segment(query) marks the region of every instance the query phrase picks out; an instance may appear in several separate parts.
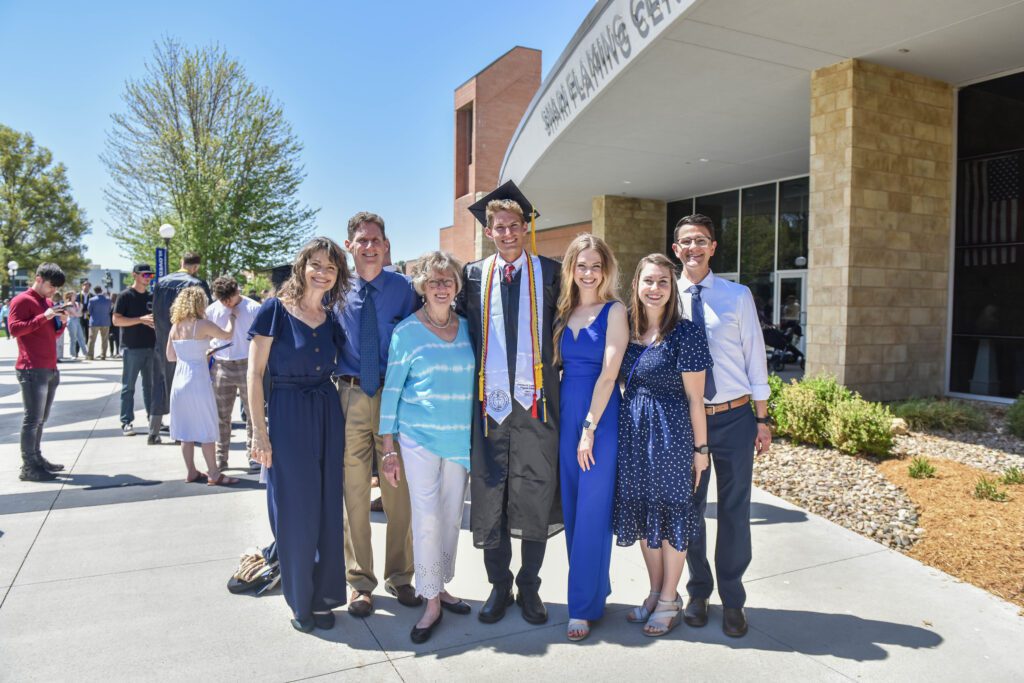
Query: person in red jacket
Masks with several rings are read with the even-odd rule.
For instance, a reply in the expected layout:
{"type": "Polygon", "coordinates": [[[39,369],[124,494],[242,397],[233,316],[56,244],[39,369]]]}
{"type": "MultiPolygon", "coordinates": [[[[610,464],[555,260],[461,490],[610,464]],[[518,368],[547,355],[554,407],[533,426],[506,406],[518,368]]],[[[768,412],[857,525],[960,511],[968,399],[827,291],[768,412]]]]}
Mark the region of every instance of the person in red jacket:
{"type": "Polygon", "coordinates": [[[10,304],[9,325],[10,334],[18,341],[18,355],[15,367],[23,398],[25,413],[21,433],[21,453],[23,462],[19,479],[26,481],[42,482],[56,479],[54,472],[64,470],[64,465],[49,462],[42,456],[40,444],[44,425],[48,417],[59,381],[55,343],[67,325],[67,315],[60,306],[56,308],[51,298],[65,283],[65,274],[57,264],[41,263],[36,271],[34,284],[26,291],[16,296],[10,304]]]}

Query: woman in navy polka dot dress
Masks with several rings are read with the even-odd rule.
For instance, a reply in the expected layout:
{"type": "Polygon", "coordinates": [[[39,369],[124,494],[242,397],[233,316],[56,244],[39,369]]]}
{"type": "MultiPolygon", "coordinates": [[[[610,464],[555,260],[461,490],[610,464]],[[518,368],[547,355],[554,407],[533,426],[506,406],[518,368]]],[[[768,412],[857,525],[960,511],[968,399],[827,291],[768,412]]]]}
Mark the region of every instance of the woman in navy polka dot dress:
{"type": "Polygon", "coordinates": [[[685,561],[686,548],[700,533],[699,514],[693,500],[693,492],[709,465],[703,399],[705,372],[712,364],[704,329],[682,318],[672,263],[662,254],[652,254],[640,260],[634,277],[631,298],[631,339],[621,367],[625,390],[619,417],[618,465],[613,525],[619,546],[630,546],[639,539],[652,590],[643,604],[629,612],[627,620],[644,624],[645,636],[662,636],[678,624],[682,603],[677,591],[685,561]]]}

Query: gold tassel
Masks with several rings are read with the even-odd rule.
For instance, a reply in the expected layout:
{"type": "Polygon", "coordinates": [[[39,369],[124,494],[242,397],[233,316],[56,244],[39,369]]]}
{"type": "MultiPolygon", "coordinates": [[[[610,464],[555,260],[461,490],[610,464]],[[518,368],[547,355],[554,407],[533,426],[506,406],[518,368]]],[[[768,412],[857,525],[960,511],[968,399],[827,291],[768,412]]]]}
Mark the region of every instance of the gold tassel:
{"type": "Polygon", "coordinates": [[[532,251],[534,255],[537,255],[536,232],[535,220],[536,212],[531,210],[531,241],[532,251]]]}

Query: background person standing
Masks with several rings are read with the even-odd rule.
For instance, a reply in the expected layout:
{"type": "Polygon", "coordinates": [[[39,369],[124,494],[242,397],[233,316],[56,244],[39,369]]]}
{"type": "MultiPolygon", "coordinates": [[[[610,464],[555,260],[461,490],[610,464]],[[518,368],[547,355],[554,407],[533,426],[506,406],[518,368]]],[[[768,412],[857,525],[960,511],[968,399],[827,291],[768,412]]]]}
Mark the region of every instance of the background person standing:
{"type": "Polygon", "coordinates": [[[95,286],[94,295],[88,305],[89,332],[88,339],[87,359],[93,361],[97,336],[101,341],[101,359],[105,361],[108,351],[109,337],[112,309],[113,305],[100,286],[95,286]]]}
{"type": "MultiPolygon", "coordinates": [[[[87,279],[81,283],[80,290],[75,296],[75,300],[82,312],[80,323],[81,325],[84,339],[88,339],[89,335],[89,326],[90,322],[87,315],[88,305],[92,298],[91,284],[87,279]]],[[[84,356],[86,351],[85,344],[82,344],[82,350],[84,356]]],[[[78,355],[73,352],[72,355],[78,355]]]]}
{"type": "Polygon", "coordinates": [[[14,297],[10,305],[9,320],[10,333],[17,339],[18,355],[15,366],[25,411],[21,432],[21,446],[22,466],[19,478],[24,481],[50,481],[56,478],[53,472],[64,470],[64,465],[49,462],[41,454],[41,440],[43,427],[48,417],[60,379],[57,368],[56,345],[66,326],[67,316],[62,310],[55,310],[51,298],[65,282],[65,275],[58,265],[43,262],[37,269],[34,283],[28,290],[14,297]]]}
{"type": "Polygon", "coordinates": [[[179,271],[166,275],[153,285],[152,300],[152,307],[155,335],[155,353],[153,371],[152,408],[149,419],[156,424],[150,424],[150,436],[146,443],[152,445],[161,443],[160,436],[162,417],[170,412],[170,390],[175,371],[175,363],[168,360],[165,351],[171,328],[171,307],[180,292],[190,286],[200,286],[209,299],[210,293],[208,285],[196,275],[201,264],[201,257],[198,253],[190,251],[182,256],[179,271]]]}
{"type": "MultiPolygon", "coordinates": [[[[123,360],[120,415],[122,432],[125,436],[133,436],[135,432],[133,427],[134,415],[134,395],[137,378],[142,375],[143,397],[148,419],[151,414],[155,336],[152,309],[152,297],[148,289],[149,283],[154,275],[151,266],[145,263],[138,263],[133,268],[133,286],[120,292],[114,311],[112,323],[121,330],[121,341],[123,360]]],[[[159,443],[159,420],[154,424],[150,418],[149,443],[159,443]]]]}
{"type": "Polygon", "coordinates": [[[217,462],[220,469],[228,467],[233,408],[237,397],[241,399],[246,427],[246,454],[251,470],[260,467],[252,458],[251,451],[253,427],[248,402],[247,379],[249,342],[248,332],[260,309],[260,304],[240,293],[237,281],[230,276],[221,276],[214,280],[212,287],[214,302],[207,307],[205,313],[207,320],[224,329],[232,317],[236,318],[231,339],[227,342],[231,346],[224,347],[225,342],[214,339],[210,345],[211,349],[223,348],[213,353],[214,360],[212,376],[219,423],[219,438],[217,444],[217,462]]]}

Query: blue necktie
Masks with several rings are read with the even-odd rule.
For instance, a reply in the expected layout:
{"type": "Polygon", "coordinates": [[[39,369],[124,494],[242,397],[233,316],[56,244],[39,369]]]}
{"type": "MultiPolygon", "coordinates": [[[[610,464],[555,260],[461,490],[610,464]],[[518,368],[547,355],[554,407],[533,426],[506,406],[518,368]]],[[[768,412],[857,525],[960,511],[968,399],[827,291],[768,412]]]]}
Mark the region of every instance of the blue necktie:
{"type": "MultiPolygon", "coordinates": [[[[691,304],[691,314],[693,322],[705,330],[705,335],[707,331],[701,293],[702,285],[692,285],[687,291],[692,295],[691,304]]],[[[716,390],[713,372],[713,368],[708,368],[705,379],[704,398],[709,401],[716,395],[716,390]]]]}
{"type": "Polygon", "coordinates": [[[360,385],[362,389],[368,396],[373,397],[376,393],[380,385],[380,356],[378,326],[372,288],[368,284],[363,287],[364,297],[360,314],[359,352],[360,356],[360,385]]]}

